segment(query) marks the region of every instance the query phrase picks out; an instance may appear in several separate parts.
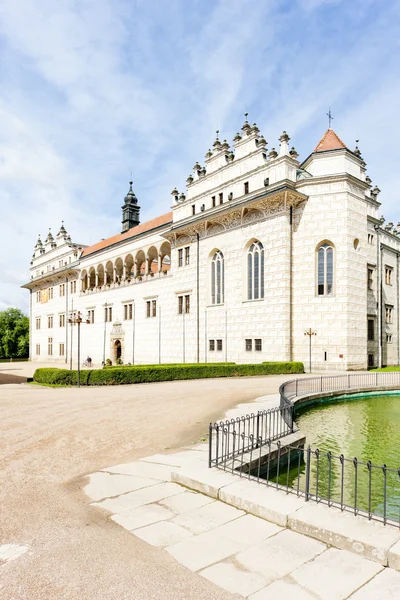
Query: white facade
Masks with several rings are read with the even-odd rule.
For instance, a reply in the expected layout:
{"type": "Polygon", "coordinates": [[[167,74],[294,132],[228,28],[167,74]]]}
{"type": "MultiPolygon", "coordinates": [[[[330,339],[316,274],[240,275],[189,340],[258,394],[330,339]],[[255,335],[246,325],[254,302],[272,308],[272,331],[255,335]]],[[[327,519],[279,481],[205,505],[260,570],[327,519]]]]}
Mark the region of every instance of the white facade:
{"type": "Polygon", "coordinates": [[[43,245],[39,239],[31,264],[31,280],[24,286],[30,290],[31,343],[30,359],[77,365],[77,326],[67,324],[71,311],[79,310],[91,322],[81,324],[81,362],[89,355],[97,367],[109,357],[115,365],[117,357],[126,363],[221,362],[303,361],[309,367],[309,338],[304,331],[312,329],[312,369],[359,369],[386,364],[399,364],[399,263],[400,239],[392,224],[385,226],[378,214],[378,187],[372,188],[359,150],[350,151],[330,128],[312,153],[301,165],[285,131],[281,136],[279,152],[266,150],[266,143],[256,126],[245,122],[232,147],[217,139],[207,155],[204,168],[196,162],[193,175],[188,177],[186,195],[174,190],[172,212],[89,247],[73,243],[63,227],[54,241],[50,234],[43,245]]]}

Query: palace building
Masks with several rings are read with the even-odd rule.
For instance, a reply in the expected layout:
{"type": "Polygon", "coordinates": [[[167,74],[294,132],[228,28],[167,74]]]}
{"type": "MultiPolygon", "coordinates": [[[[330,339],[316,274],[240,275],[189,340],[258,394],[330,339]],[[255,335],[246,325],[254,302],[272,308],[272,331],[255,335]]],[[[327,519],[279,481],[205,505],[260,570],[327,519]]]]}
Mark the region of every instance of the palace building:
{"type": "Polygon", "coordinates": [[[90,246],[75,243],[62,225],[55,238],[50,231],[44,240],[38,239],[31,262],[30,279],[23,287],[30,290],[30,359],[76,366],[78,346],[77,326],[69,323],[70,314],[79,310],[84,320],[80,327],[80,350],[81,362],[89,355],[98,368],[106,360],[128,364],[158,363],[303,361],[308,368],[311,341],[312,369],[361,369],[400,362],[399,316],[399,276],[400,230],[378,216],[380,189],[372,185],[359,149],[350,150],[331,128],[327,130],[311,154],[301,162],[285,131],[280,137],[278,150],[269,149],[256,124],[251,125],[246,121],[230,146],[227,141],[216,139],[203,164],[196,161],[185,192],[172,191],[172,211],[140,224],[140,208],[131,183],[122,208],[122,232],[90,246]]]}

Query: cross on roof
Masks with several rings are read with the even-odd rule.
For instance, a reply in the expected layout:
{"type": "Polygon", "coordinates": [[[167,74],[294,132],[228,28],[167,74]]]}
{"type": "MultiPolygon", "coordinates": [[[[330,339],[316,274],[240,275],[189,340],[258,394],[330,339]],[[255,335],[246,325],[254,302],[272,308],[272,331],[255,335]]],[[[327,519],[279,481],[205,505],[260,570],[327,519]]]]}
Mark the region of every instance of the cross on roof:
{"type": "Polygon", "coordinates": [[[330,106],[329,108],[329,112],[325,114],[327,115],[325,116],[328,116],[329,124],[329,129],[331,129],[331,122],[333,119],[333,115],[332,117],[330,106]]]}

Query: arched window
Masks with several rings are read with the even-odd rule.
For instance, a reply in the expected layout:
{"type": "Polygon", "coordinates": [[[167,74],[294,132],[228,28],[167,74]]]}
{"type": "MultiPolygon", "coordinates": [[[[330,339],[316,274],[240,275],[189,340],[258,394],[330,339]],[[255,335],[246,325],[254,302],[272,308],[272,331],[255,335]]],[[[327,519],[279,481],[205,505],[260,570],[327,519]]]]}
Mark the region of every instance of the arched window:
{"type": "Polygon", "coordinates": [[[329,242],[325,242],[317,248],[317,296],[323,296],[332,295],[333,293],[334,274],[333,245],[329,242]]]}
{"type": "Polygon", "coordinates": [[[216,251],[212,257],[211,266],[211,304],[220,304],[224,303],[224,259],[223,255],[221,251],[216,251]]]}
{"type": "Polygon", "coordinates": [[[262,243],[258,241],[251,244],[251,245],[248,251],[247,260],[247,300],[253,300],[264,298],[264,251],[262,243]]]}

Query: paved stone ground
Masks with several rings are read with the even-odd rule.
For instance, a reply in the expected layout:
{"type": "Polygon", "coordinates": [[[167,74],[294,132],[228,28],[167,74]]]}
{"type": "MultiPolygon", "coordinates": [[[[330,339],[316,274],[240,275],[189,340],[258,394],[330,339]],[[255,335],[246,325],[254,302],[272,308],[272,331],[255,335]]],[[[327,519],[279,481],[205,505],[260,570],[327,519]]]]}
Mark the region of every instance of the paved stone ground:
{"type": "MultiPolygon", "coordinates": [[[[127,531],[90,504],[82,489],[86,483],[84,475],[96,472],[107,466],[136,461],[143,456],[177,449],[203,437],[209,423],[240,402],[246,402],[264,394],[274,392],[287,377],[272,377],[176,382],[99,388],[59,389],[27,385],[0,385],[0,545],[24,546],[29,549],[16,559],[0,564],[0,600],[192,600],[228,600],[232,595],[180,565],[170,554],[151,545],[127,531]]],[[[0,371],[30,376],[37,365],[30,363],[0,364],[0,371]]]]}
{"type": "MultiPolygon", "coordinates": [[[[204,443],[190,446],[178,453],[149,456],[139,461],[107,468],[90,476],[85,492],[94,501],[92,505],[106,510],[111,520],[152,546],[163,549],[180,564],[230,593],[253,600],[337,600],[350,598],[356,600],[394,600],[400,598],[400,572],[368,559],[356,553],[331,547],[322,542],[247,513],[221,501],[171,482],[171,473],[180,469],[193,473],[207,465],[208,445],[204,443]]],[[[255,403],[235,408],[227,413],[227,419],[243,413],[243,409],[254,410],[276,404],[277,396],[272,395],[255,403]]],[[[393,544],[398,533],[386,529],[385,533],[393,536],[393,544]]]]}

